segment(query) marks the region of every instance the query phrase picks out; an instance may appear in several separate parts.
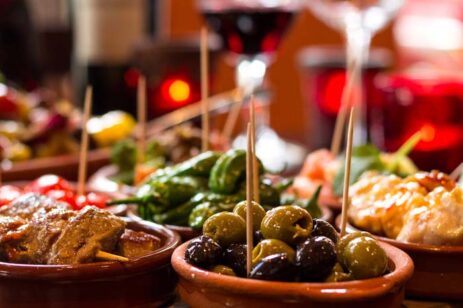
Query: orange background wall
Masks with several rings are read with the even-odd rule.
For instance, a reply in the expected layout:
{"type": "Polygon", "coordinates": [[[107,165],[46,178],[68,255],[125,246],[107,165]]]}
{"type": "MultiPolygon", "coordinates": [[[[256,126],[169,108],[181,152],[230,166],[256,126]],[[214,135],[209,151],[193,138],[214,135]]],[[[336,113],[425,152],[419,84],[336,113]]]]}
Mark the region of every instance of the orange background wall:
{"type": "MultiPolygon", "coordinates": [[[[304,117],[303,100],[301,91],[299,74],[296,60],[297,54],[302,48],[315,45],[338,45],[342,46],[343,42],[341,35],[326,26],[305,9],[297,17],[282,43],[278,52],[276,60],[269,69],[268,76],[269,82],[274,92],[274,99],[271,106],[271,126],[284,137],[302,137],[304,126],[304,117]]],[[[171,8],[170,31],[173,38],[198,33],[203,21],[198,11],[194,0],[171,0],[171,8]]],[[[221,58],[216,71],[217,79],[214,85],[214,92],[230,89],[234,87],[234,69],[221,58]]],[[[374,37],[373,46],[384,47],[393,49],[393,41],[391,27],[389,26],[374,37]]]]}

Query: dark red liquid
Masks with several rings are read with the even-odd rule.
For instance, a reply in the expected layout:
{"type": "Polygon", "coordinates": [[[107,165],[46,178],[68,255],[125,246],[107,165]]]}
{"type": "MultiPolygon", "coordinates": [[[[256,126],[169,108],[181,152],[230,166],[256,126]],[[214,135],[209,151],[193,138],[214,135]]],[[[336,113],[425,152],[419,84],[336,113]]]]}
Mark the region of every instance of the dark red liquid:
{"type": "Polygon", "coordinates": [[[262,10],[244,10],[235,9],[226,11],[203,12],[210,29],[220,35],[223,41],[224,46],[230,51],[237,54],[254,55],[262,53],[273,53],[278,47],[282,37],[293,19],[294,12],[274,9],[262,10]]]}
{"type": "Polygon", "coordinates": [[[383,94],[383,103],[379,105],[378,122],[384,128],[384,148],[388,151],[394,151],[417,131],[421,131],[422,139],[411,153],[411,157],[422,170],[438,169],[448,173],[452,171],[463,161],[463,104],[463,84],[452,80],[446,81],[441,79],[422,81],[400,76],[392,76],[382,88],[383,94]]]}

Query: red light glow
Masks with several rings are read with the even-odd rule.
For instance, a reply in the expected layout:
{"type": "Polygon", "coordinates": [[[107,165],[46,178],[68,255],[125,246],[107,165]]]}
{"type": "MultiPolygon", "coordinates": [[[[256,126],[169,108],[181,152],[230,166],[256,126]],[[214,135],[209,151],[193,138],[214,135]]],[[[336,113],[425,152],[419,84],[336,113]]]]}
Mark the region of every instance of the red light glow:
{"type": "Polygon", "coordinates": [[[346,82],[346,75],[344,71],[340,71],[332,74],[328,79],[325,86],[321,104],[321,109],[330,114],[337,114],[340,108],[341,104],[342,93],[346,82]]]}
{"type": "Polygon", "coordinates": [[[165,101],[176,103],[180,105],[187,102],[191,99],[191,88],[190,84],[186,81],[178,78],[172,78],[174,79],[169,79],[164,82],[161,87],[161,92],[163,97],[165,101]]]}

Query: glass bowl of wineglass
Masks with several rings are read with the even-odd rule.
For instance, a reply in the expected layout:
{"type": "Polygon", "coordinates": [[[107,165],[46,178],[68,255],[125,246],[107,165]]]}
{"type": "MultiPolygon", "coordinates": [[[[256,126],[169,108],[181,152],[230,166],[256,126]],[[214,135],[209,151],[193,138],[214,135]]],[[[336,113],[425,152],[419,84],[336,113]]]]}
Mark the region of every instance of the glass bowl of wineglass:
{"type": "MultiPolygon", "coordinates": [[[[347,83],[345,89],[346,92],[344,96],[346,101],[343,104],[344,110],[349,106],[356,105],[357,111],[358,126],[356,132],[358,139],[355,143],[362,143],[367,141],[367,133],[365,126],[366,109],[362,100],[362,92],[361,73],[362,65],[368,57],[368,53],[372,37],[388,23],[393,18],[404,3],[405,0],[304,0],[308,7],[316,16],[335,29],[341,32],[344,36],[346,41],[347,61],[347,83]]],[[[341,121],[337,121],[335,130],[344,126],[344,122],[343,117],[338,117],[341,121]]]]}
{"type": "MultiPolygon", "coordinates": [[[[268,65],[272,62],[280,43],[300,8],[300,0],[197,0],[198,6],[205,19],[208,28],[220,37],[232,63],[235,67],[235,73],[237,87],[246,99],[263,87],[268,65]]],[[[259,156],[266,164],[278,161],[284,161],[284,159],[275,159],[275,134],[268,125],[268,111],[265,105],[256,105],[256,128],[257,140],[256,149],[259,156]],[[272,136],[271,140],[267,138],[272,145],[272,151],[268,151],[269,147],[264,136],[272,136]],[[273,157],[266,157],[266,153],[272,153],[273,157]]],[[[280,138],[280,148],[284,157],[284,143],[280,138]]],[[[233,145],[244,146],[240,144],[239,137],[233,145]]],[[[276,170],[280,166],[275,166],[276,170]]]]}

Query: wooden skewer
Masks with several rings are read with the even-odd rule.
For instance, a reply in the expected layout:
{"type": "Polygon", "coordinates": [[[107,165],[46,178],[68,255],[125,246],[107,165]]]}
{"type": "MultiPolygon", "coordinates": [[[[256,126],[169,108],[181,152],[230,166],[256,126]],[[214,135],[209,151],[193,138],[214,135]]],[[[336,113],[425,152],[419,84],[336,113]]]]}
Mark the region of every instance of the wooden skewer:
{"type": "Polygon", "coordinates": [[[128,262],[129,260],[128,258],[121,256],[117,255],[102,251],[98,251],[96,255],[95,256],[96,258],[105,260],[112,261],[128,262]]]}
{"type": "MultiPolygon", "coordinates": [[[[456,180],[462,175],[463,171],[463,162],[458,166],[450,173],[450,177],[452,180],[456,180]]],[[[1,185],[1,181],[0,183],[1,185]]]]}
{"type": "Polygon", "coordinates": [[[253,178],[252,176],[253,190],[253,200],[258,203],[260,203],[259,188],[259,179],[258,166],[256,152],[256,136],[255,113],[255,109],[254,96],[250,96],[250,103],[249,107],[250,111],[251,135],[251,139],[252,161],[252,170],[253,178]]]}
{"type": "Polygon", "coordinates": [[[348,81],[343,90],[341,100],[341,104],[336,120],[332,139],[331,148],[331,153],[336,157],[339,153],[346,119],[348,107],[354,106],[352,99],[353,92],[355,80],[359,77],[360,73],[359,66],[352,64],[348,66],[348,81]]]}
{"type": "Polygon", "coordinates": [[[243,101],[243,97],[242,92],[240,89],[236,89],[235,98],[236,96],[236,101],[228,113],[224,126],[222,134],[225,140],[231,140],[232,135],[238,119],[242,107],[243,101]]]}
{"type": "Polygon", "coordinates": [[[247,132],[247,141],[246,164],[246,226],[246,234],[247,254],[246,265],[247,273],[248,277],[252,268],[252,261],[253,239],[253,223],[252,208],[253,190],[252,177],[253,179],[252,160],[253,155],[252,150],[252,143],[251,136],[252,132],[251,123],[248,123],[247,132]]]}
{"type": "Polygon", "coordinates": [[[347,143],[346,147],[345,168],[344,181],[343,192],[341,220],[341,236],[344,236],[346,232],[347,218],[348,209],[349,205],[349,189],[350,175],[351,165],[352,151],[353,131],[354,107],[352,107],[350,113],[348,127],[347,143]]]}
{"type": "Polygon", "coordinates": [[[138,83],[137,90],[137,114],[139,129],[138,144],[137,148],[139,153],[138,158],[138,162],[142,164],[145,160],[146,144],[146,114],[147,110],[146,105],[146,79],[144,76],[140,76],[138,83]]]}
{"type": "Polygon", "coordinates": [[[82,122],[82,127],[81,142],[79,164],[78,182],[77,191],[78,195],[83,195],[85,192],[85,185],[87,174],[87,164],[88,142],[88,138],[87,123],[90,117],[92,102],[92,86],[87,86],[85,95],[84,108],[84,112],[82,122]]]}
{"type": "Polygon", "coordinates": [[[202,151],[204,152],[208,150],[209,144],[209,112],[208,99],[209,93],[208,85],[209,79],[208,75],[209,71],[208,64],[208,32],[206,27],[201,28],[200,52],[201,82],[201,91],[202,113],[202,151]]]}

